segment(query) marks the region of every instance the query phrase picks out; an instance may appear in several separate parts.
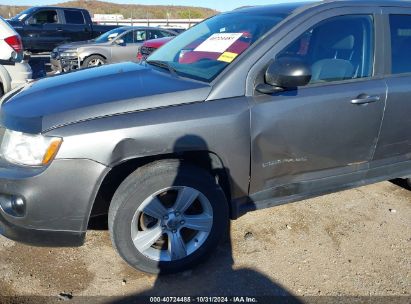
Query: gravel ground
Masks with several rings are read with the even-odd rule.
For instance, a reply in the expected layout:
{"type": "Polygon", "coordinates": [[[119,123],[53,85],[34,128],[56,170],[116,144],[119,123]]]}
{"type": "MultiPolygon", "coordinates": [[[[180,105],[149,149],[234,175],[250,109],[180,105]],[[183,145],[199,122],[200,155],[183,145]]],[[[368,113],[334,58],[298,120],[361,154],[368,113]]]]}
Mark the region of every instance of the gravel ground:
{"type": "Polygon", "coordinates": [[[0,237],[0,294],[11,296],[49,296],[53,299],[79,299],[83,296],[107,296],[126,297],[132,295],[180,296],[187,295],[243,295],[254,296],[291,294],[300,298],[303,303],[307,296],[400,296],[404,303],[411,303],[411,191],[389,182],[377,184],[324,196],[296,203],[250,213],[231,223],[230,240],[221,245],[206,263],[182,274],[160,277],[132,270],[113,251],[107,230],[93,230],[88,233],[86,243],[83,247],[61,249],[28,247],[0,237]]]}

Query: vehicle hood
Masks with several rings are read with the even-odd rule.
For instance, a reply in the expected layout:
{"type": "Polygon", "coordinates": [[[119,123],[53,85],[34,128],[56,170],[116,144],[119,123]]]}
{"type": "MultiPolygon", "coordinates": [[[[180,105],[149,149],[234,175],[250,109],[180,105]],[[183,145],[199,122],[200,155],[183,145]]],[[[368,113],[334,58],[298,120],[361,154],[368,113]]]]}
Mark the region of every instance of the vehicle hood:
{"type": "Polygon", "coordinates": [[[93,40],[90,40],[86,41],[82,41],[74,42],[58,46],[55,50],[56,50],[59,52],[61,52],[67,50],[71,50],[80,48],[84,47],[95,46],[100,46],[109,44],[107,43],[98,43],[93,40]]]}
{"type": "Polygon", "coordinates": [[[81,121],[102,117],[137,111],[141,111],[155,108],[202,101],[206,99],[211,89],[208,84],[174,76],[167,71],[129,62],[98,67],[45,78],[29,84],[18,93],[4,99],[0,112],[0,124],[9,129],[29,133],[42,133],[55,128],[81,121]]]}

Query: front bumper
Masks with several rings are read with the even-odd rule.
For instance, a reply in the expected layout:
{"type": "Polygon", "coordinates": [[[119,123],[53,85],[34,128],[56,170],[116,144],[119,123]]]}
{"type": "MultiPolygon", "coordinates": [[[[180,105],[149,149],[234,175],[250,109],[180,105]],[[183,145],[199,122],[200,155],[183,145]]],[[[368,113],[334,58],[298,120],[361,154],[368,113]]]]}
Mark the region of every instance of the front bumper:
{"type": "Polygon", "coordinates": [[[65,72],[79,69],[80,67],[79,59],[77,57],[69,58],[53,58],[53,56],[50,60],[52,70],[55,72],[65,72]]]}
{"type": "Polygon", "coordinates": [[[108,171],[108,167],[90,160],[68,159],[57,159],[48,168],[31,168],[11,165],[1,160],[0,165],[0,194],[3,198],[0,202],[0,234],[13,240],[32,245],[43,246],[79,246],[83,244],[93,203],[102,180],[108,171]],[[21,197],[25,203],[25,213],[19,216],[15,214],[8,207],[4,198],[21,197]]]}

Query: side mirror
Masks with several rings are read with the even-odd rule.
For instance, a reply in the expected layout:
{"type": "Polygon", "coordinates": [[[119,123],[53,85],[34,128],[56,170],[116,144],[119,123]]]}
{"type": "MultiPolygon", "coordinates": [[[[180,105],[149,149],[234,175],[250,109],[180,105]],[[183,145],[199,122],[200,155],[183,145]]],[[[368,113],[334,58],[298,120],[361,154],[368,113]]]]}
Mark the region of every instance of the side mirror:
{"type": "Polygon", "coordinates": [[[308,65],[298,58],[284,57],[271,62],[268,67],[265,73],[265,83],[257,85],[256,90],[262,93],[267,94],[271,94],[282,91],[290,89],[294,89],[300,86],[305,86],[310,82],[311,78],[311,69],[308,65]]]}
{"type": "Polygon", "coordinates": [[[125,44],[124,40],[120,38],[120,39],[115,40],[114,43],[118,45],[125,45],[125,44]]]}
{"type": "Polygon", "coordinates": [[[28,25],[37,25],[38,23],[37,24],[37,19],[34,17],[32,17],[30,18],[26,21],[27,26],[28,25]]]}

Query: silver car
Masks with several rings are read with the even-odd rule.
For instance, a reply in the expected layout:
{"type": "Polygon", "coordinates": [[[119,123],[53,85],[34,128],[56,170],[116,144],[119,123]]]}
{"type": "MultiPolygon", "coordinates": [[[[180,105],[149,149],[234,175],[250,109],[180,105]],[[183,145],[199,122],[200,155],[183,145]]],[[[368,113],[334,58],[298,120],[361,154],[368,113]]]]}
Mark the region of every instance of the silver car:
{"type": "Polygon", "coordinates": [[[164,37],[176,36],[178,34],[171,30],[147,27],[132,27],[128,26],[114,29],[103,34],[95,39],[87,41],[77,42],[62,45],[54,49],[51,54],[51,63],[53,71],[58,72],[64,72],[77,69],[102,65],[109,63],[113,63],[127,61],[137,61],[137,56],[139,48],[144,41],[164,37]]]}

